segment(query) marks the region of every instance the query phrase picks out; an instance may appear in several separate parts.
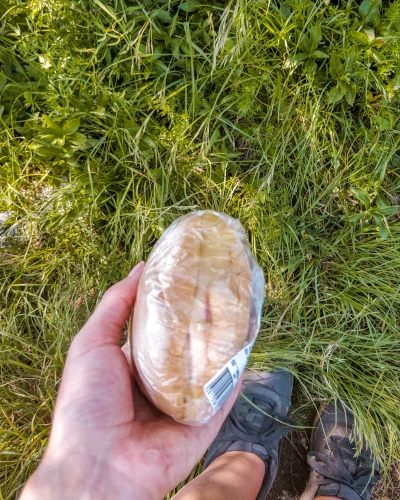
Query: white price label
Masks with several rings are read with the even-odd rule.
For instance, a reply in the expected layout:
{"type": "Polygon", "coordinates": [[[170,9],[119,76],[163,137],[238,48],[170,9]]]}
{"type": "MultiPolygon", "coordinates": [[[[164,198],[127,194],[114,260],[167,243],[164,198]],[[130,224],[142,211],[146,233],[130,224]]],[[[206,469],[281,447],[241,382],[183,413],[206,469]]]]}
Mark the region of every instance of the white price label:
{"type": "Polygon", "coordinates": [[[204,391],[212,405],[215,414],[223,405],[229,397],[243,372],[244,372],[250,353],[255,342],[252,342],[240,351],[213,377],[210,380],[204,387],[204,391]]]}

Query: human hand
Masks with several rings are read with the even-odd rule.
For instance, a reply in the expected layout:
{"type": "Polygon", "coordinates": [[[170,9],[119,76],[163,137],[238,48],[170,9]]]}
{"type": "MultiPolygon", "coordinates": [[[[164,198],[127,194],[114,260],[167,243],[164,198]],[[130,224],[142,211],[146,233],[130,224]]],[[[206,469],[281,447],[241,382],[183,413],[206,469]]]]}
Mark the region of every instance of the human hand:
{"type": "Polygon", "coordinates": [[[127,348],[120,349],[120,335],[134,305],[139,280],[144,264],[140,262],[129,276],[109,289],[86,324],[73,340],[68,353],[54,414],[53,424],[48,447],[43,460],[23,490],[20,500],[45,499],[119,499],[160,500],[180,482],[184,480],[212,442],[236,398],[240,383],[223,408],[205,425],[198,427],[191,427],[178,423],[155,408],[141,392],[133,378],[129,362],[130,356],[127,348]]]}

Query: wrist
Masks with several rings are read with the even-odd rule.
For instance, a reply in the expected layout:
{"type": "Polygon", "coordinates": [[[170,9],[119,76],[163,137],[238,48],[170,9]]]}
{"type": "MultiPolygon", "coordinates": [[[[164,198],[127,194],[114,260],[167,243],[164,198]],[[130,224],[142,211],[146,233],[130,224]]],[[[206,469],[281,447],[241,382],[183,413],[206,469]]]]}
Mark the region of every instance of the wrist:
{"type": "Polygon", "coordinates": [[[109,462],[105,465],[100,462],[85,463],[79,456],[68,462],[62,460],[58,460],[53,457],[46,455],[36,471],[29,479],[18,500],[78,500],[82,499],[89,500],[102,500],[130,498],[134,492],[136,498],[143,500],[162,500],[168,492],[159,490],[160,485],[154,476],[149,478],[147,474],[138,466],[133,466],[129,478],[119,472],[117,465],[110,467],[109,462]],[[136,487],[132,488],[132,482],[136,482],[136,487]]]}
{"type": "Polygon", "coordinates": [[[76,499],[82,498],[84,493],[88,498],[98,498],[94,495],[89,495],[86,486],[80,482],[79,478],[75,477],[72,471],[65,467],[50,463],[42,462],[26,484],[19,499],[20,500],[54,500],[62,498],[63,500],[76,499]]]}

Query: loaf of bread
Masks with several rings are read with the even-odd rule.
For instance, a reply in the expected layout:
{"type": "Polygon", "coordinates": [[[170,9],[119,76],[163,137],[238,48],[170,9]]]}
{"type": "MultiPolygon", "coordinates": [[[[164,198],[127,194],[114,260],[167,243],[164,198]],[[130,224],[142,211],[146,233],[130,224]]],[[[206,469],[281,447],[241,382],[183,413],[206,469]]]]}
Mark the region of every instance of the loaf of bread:
{"type": "Polygon", "coordinates": [[[241,354],[242,366],[234,361],[232,366],[242,372],[253,342],[258,334],[262,305],[264,297],[264,277],[250,250],[244,230],[240,222],[224,214],[210,211],[198,211],[180,218],[167,229],[151,252],[140,281],[137,298],[130,327],[130,337],[134,363],[143,390],[158,408],[178,421],[194,425],[205,423],[226,400],[240,374],[228,372],[220,374],[230,361],[247,346],[246,352],[241,354]]]}

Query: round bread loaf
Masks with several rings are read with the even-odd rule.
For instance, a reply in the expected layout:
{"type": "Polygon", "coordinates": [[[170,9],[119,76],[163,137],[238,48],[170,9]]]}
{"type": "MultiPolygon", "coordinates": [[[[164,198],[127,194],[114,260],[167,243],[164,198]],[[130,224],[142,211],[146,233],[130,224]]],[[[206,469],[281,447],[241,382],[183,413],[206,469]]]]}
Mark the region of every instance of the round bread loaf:
{"type": "Polygon", "coordinates": [[[249,248],[245,233],[240,222],[224,214],[208,211],[200,211],[180,218],[167,230],[151,252],[140,281],[136,303],[130,328],[132,349],[135,366],[145,392],[158,408],[178,421],[196,425],[206,422],[216,410],[203,388],[238,352],[255,339],[259,328],[260,315],[264,294],[264,278],[249,248]]]}

